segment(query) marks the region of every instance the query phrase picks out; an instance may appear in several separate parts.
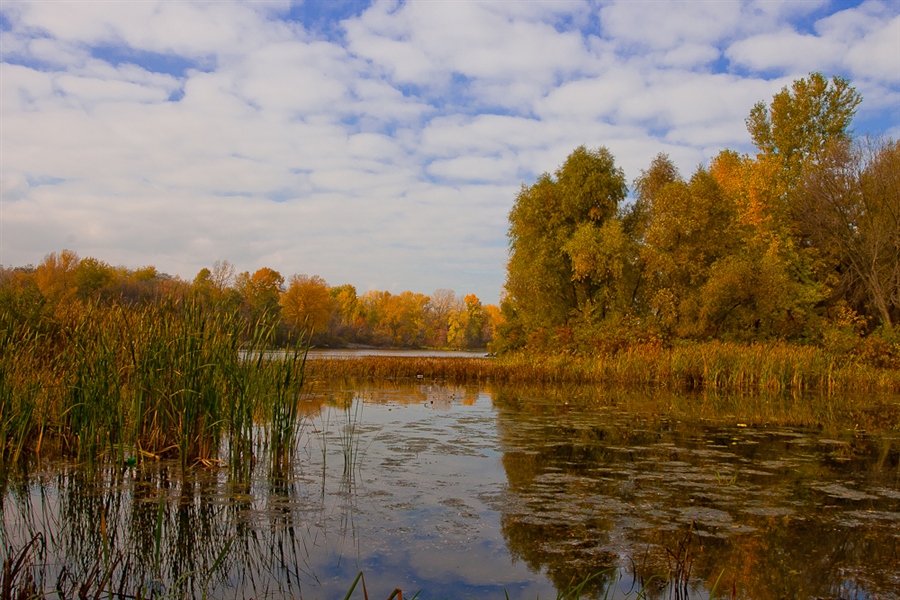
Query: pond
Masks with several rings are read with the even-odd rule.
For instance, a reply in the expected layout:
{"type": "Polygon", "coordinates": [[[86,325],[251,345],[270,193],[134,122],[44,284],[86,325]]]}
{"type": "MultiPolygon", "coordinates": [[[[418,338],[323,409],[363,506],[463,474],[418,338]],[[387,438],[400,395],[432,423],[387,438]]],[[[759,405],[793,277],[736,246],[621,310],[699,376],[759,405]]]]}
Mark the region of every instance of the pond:
{"type": "MultiPolygon", "coordinates": [[[[143,595],[238,598],[344,598],[361,570],[370,598],[386,598],[398,587],[408,599],[421,589],[420,598],[548,598],[581,585],[585,596],[601,598],[707,598],[714,588],[717,596],[745,598],[898,598],[900,587],[900,434],[745,426],[741,423],[679,422],[656,410],[625,410],[616,397],[583,390],[528,390],[395,383],[332,387],[305,397],[300,436],[290,461],[270,461],[261,448],[252,464],[196,466],[182,473],[178,462],[147,461],[112,469],[88,469],[65,462],[36,462],[26,475],[5,481],[2,491],[4,560],[33,539],[26,562],[45,590],[111,572],[109,590],[124,582],[141,582],[143,595]]],[[[363,598],[361,582],[352,597],[363,598]]]]}

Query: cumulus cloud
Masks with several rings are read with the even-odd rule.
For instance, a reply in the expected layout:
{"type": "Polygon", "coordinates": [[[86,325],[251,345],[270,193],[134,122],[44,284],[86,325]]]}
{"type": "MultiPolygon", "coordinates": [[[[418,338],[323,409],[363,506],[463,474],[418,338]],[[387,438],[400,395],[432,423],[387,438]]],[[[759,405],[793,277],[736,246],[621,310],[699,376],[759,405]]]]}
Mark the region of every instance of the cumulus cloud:
{"type": "Polygon", "coordinates": [[[478,2],[376,2],[314,31],[285,17],[305,9],[282,2],[14,2],[2,4],[3,61],[0,65],[0,264],[38,263],[45,254],[65,247],[130,267],[150,264],[187,279],[222,257],[249,271],[266,265],[284,273],[317,273],[333,284],[424,293],[446,287],[496,302],[504,278],[506,217],[520,185],[556,168],[577,145],[608,146],[631,181],[660,152],[667,152],[685,174],[724,148],[750,150],[743,120],[753,104],[814,69],[849,76],[866,98],[859,115],[894,136],[900,128],[900,9],[892,2],[871,1],[848,7],[819,2],[478,2]]]}

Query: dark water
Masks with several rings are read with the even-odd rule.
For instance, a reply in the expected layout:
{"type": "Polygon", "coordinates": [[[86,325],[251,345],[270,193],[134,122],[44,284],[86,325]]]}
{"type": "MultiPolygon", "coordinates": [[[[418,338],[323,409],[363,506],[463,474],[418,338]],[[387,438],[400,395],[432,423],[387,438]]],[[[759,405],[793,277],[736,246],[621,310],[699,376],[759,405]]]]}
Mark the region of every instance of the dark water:
{"type": "Polygon", "coordinates": [[[272,464],[261,447],[253,464],[194,468],[182,473],[177,463],[145,462],[134,467],[90,471],[68,463],[37,463],[27,477],[8,480],[2,492],[3,546],[17,548],[40,533],[30,564],[46,590],[52,588],[64,567],[76,579],[118,559],[112,580],[144,581],[144,591],[168,596],[343,598],[361,570],[370,598],[385,598],[398,586],[409,599],[420,589],[420,598],[550,598],[593,575],[582,591],[597,598],[706,598],[715,585],[718,597],[759,598],[899,598],[900,591],[900,434],[743,427],[736,423],[679,422],[655,411],[626,412],[608,399],[543,392],[396,384],[394,388],[335,389],[307,399],[298,447],[287,466],[272,464]]]}

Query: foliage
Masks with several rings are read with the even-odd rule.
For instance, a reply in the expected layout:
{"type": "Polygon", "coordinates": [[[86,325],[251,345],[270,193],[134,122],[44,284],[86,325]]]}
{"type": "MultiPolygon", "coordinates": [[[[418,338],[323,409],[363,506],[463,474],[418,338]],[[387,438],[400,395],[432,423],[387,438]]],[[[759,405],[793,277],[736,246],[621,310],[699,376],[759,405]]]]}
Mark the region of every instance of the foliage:
{"type": "Polygon", "coordinates": [[[279,301],[281,306],[282,316],[286,324],[296,330],[307,330],[311,336],[324,331],[327,327],[331,318],[334,307],[328,284],[320,276],[294,275],[289,278],[288,287],[281,295],[279,301]]]}
{"type": "Polygon", "coordinates": [[[842,347],[853,353],[858,346],[838,324],[843,306],[855,312],[866,326],[852,335],[855,339],[881,328],[890,335],[900,315],[900,146],[892,141],[854,143],[850,125],[862,97],[843,79],[814,73],[776,94],[770,106],[758,102],[745,122],[758,154],[749,157],[725,149],[685,180],[666,154],[659,154],[634,182],[634,200],[623,205],[625,185],[609,151],[577,148],[552,177],[545,173],[532,185],[522,187],[509,214],[510,257],[500,325],[491,348],[500,353],[520,349],[586,352],[655,340],[671,345],[681,340],[700,340],[821,342],[831,350],[842,347]]]}
{"type": "Polygon", "coordinates": [[[595,303],[605,307],[615,291],[609,289],[611,275],[620,269],[615,256],[619,250],[616,245],[621,239],[616,226],[606,224],[616,217],[619,203],[624,199],[627,190],[622,170],[616,167],[611,153],[605,148],[589,150],[582,146],[574,151],[552,177],[545,173],[531,186],[521,188],[509,218],[510,259],[508,266],[505,302],[511,306],[505,315],[511,326],[520,325],[526,333],[564,325],[574,313],[592,311],[595,303]]]}
{"type": "Polygon", "coordinates": [[[406,291],[398,294],[373,290],[359,296],[355,287],[349,284],[331,287],[318,275],[291,275],[286,282],[280,273],[268,267],[235,275],[235,267],[227,261],[217,261],[212,268],[202,268],[189,283],[159,272],[153,265],[134,270],[123,267],[113,267],[93,257],[81,258],[70,250],[48,254],[38,267],[0,268],[0,310],[12,311],[20,318],[36,322],[96,302],[107,305],[118,303],[138,307],[161,300],[191,298],[213,312],[237,312],[243,323],[242,338],[246,341],[256,326],[273,327],[274,335],[269,342],[277,346],[291,345],[300,336],[317,345],[334,346],[357,344],[404,347],[465,348],[484,348],[491,342],[495,328],[502,318],[498,307],[484,304],[473,294],[458,298],[452,290],[440,289],[431,296],[406,291]]]}
{"type": "Polygon", "coordinates": [[[242,300],[242,309],[246,320],[250,323],[265,322],[274,323],[278,317],[280,307],[279,302],[284,283],[284,279],[280,273],[265,266],[252,274],[244,272],[237,276],[235,288],[242,300]]]}
{"type": "Polygon", "coordinates": [[[811,73],[808,78],[796,80],[790,90],[786,87],[776,94],[768,108],[762,101],[755,105],[746,121],[747,127],[754,143],[763,155],[778,157],[783,174],[792,180],[798,178],[805,163],[818,161],[831,143],[838,141],[847,141],[850,137],[849,127],[862,98],[846,79],[835,76],[829,81],[820,73],[811,73]]]}
{"type": "Polygon", "coordinates": [[[900,320],[900,192],[900,145],[896,142],[875,142],[864,140],[855,145],[842,141],[832,144],[819,163],[806,171],[801,199],[797,212],[797,221],[810,241],[832,264],[839,289],[843,294],[842,301],[850,302],[866,314],[877,316],[884,327],[892,330],[900,320]],[[862,294],[854,295],[853,290],[860,290],[862,294]]]}

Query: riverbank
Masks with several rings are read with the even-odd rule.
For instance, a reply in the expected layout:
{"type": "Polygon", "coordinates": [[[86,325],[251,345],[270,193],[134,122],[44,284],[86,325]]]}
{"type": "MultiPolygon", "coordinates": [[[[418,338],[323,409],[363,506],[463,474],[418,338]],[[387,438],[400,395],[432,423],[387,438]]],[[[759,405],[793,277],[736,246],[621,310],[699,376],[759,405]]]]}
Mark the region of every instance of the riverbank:
{"type": "Polygon", "coordinates": [[[695,346],[671,348],[635,347],[612,356],[577,357],[512,354],[494,358],[458,358],[366,356],[333,360],[309,360],[306,365],[306,393],[316,395],[369,381],[378,386],[387,381],[476,386],[495,390],[495,401],[517,405],[553,401],[562,412],[580,405],[620,410],[652,420],[664,419],[743,427],[803,427],[829,431],[900,431],[900,370],[881,368],[845,357],[834,357],[814,347],[799,347],[786,344],[744,345],[715,342],[695,346]]]}
{"type": "Polygon", "coordinates": [[[590,384],[612,387],[628,386],[676,391],[698,391],[711,390],[736,393],[799,393],[809,391],[832,394],[850,391],[873,393],[900,393],[900,369],[872,364],[852,355],[835,355],[817,347],[782,343],[744,344],[713,341],[704,343],[667,347],[660,345],[637,345],[612,354],[594,355],[512,353],[489,359],[421,356],[349,356],[338,361],[308,361],[307,372],[313,378],[351,377],[400,379],[409,378],[438,379],[456,383],[475,382],[521,383],[526,384],[565,383],[590,384]]]}

